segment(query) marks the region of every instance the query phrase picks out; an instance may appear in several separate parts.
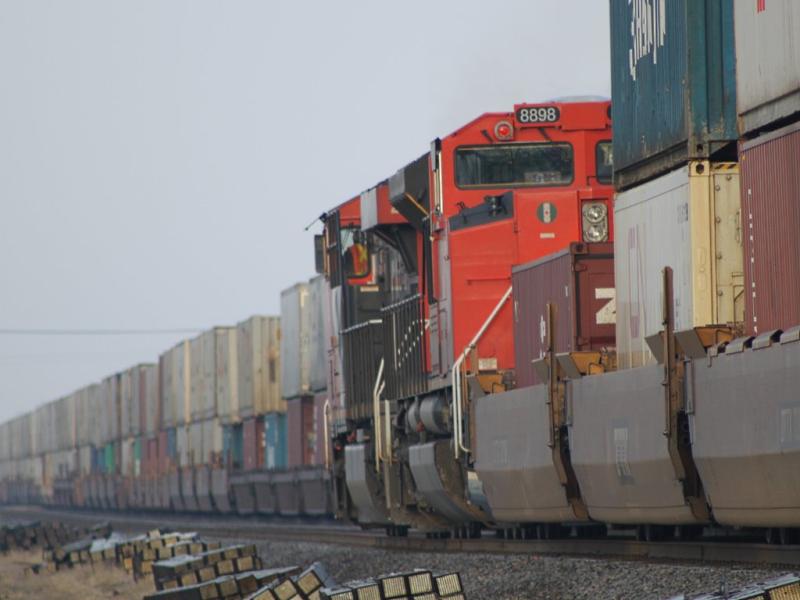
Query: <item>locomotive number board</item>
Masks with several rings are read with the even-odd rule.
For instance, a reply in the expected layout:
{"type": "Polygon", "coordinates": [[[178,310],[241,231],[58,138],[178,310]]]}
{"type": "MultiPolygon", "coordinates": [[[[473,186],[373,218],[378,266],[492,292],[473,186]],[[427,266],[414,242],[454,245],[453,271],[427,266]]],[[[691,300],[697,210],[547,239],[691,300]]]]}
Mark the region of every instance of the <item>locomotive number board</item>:
{"type": "Polygon", "coordinates": [[[528,107],[521,107],[516,110],[516,119],[519,124],[546,124],[558,122],[560,118],[560,110],[554,106],[530,106],[528,107]]]}

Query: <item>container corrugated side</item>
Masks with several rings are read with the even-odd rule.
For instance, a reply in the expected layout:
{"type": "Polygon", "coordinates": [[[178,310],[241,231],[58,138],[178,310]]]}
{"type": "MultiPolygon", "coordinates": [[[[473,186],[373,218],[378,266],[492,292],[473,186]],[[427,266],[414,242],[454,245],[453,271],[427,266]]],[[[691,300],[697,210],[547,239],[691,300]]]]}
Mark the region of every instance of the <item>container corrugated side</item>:
{"type": "Polygon", "coordinates": [[[189,411],[191,403],[190,360],[191,356],[189,340],[184,340],[161,355],[159,363],[161,371],[161,426],[167,428],[186,423],[190,417],[189,411]]]}
{"type": "Polygon", "coordinates": [[[616,189],[626,189],[677,167],[689,159],[705,159],[737,140],[734,38],[732,0],[611,0],[611,60],[614,178],[616,189]]]}
{"type": "Polygon", "coordinates": [[[144,399],[142,405],[140,429],[142,433],[149,437],[155,436],[160,428],[160,404],[159,365],[148,365],[143,368],[142,375],[142,382],[144,399]]]}
{"type": "Polygon", "coordinates": [[[253,316],[237,325],[238,390],[238,417],[244,419],[269,412],[283,412],[287,409],[281,395],[280,366],[280,341],[281,335],[280,318],[272,316],[253,316]]]}
{"type": "Polygon", "coordinates": [[[135,366],[120,373],[119,387],[120,401],[120,436],[127,436],[132,433],[133,425],[132,415],[136,401],[134,395],[135,366]]]}
{"type": "Polygon", "coordinates": [[[590,244],[573,243],[569,249],[514,268],[512,275],[516,379],[517,388],[540,383],[531,361],[544,357],[547,350],[548,330],[547,304],[551,303],[556,307],[555,322],[555,347],[557,353],[600,349],[614,346],[616,312],[614,278],[613,243],[590,244]]]}
{"type": "Polygon", "coordinates": [[[645,338],[662,330],[663,268],[669,265],[673,270],[675,330],[713,324],[741,322],[744,315],[742,245],[738,165],[734,163],[713,163],[699,161],[616,196],[614,215],[616,236],[614,244],[617,315],[616,324],[616,340],[619,368],[629,368],[652,363],[653,359],[645,338]]]}
{"type": "Polygon", "coordinates": [[[746,328],[748,333],[755,335],[776,329],[783,329],[800,324],[800,198],[800,124],[796,124],[743,144],[741,157],[743,222],[745,229],[746,328]]]}
{"type": "Polygon", "coordinates": [[[204,332],[190,341],[191,355],[190,383],[191,387],[191,417],[192,421],[206,418],[214,415],[216,408],[215,395],[216,385],[215,381],[216,329],[204,332]]]}
{"type": "Polygon", "coordinates": [[[223,446],[223,427],[219,418],[211,418],[202,422],[201,455],[200,464],[211,465],[221,465],[223,446]]]}
{"type": "Polygon", "coordinates": [[[215,409],[214,414],[222,418],[224,422],[237,421],[239,412],[238,375],[238,357],[237,328],[233,327],[218,328],[216,333],[215,364],[216,373],[215,378],[215,409]]]}
{"type": "Polygon", "coordinates": [[[287,415],[284,413],[269,413],[263,419],[264,452],[263,465],[268,469],[285,469],[288,465],[287,415]]]}
{"type": "Polygon", "coordinates": [[[286,426],[287,434],[287,463],[290,468],[313,464],[316,451],[316,424],[314,396],[303,396],[287,401],[286,426]]]}
{"type": "Polygon", "coordinates": [[[320,275],[310,280],[308,286],[309,293],[308,297],[309,307],[309,383],[311,391],[316,392],[326,389],[328,376],[328,350],[330,335],[330,327],[326,320],[326,313],[325,306],[328,301],[329,286],[324,276],[320,275]]]}
{"type": "Polygon", "coordinates": [[[740,133],[750,133],[769,126],[776,121],[792,116],[800,111],[800,27],[800,4],[795,0],[769,0],[759,7],[759,2],[744,0],[735,1],[735,14],[737,105],[740,133]]]}
{"type": "Polygon", "coordinates": [[[283,398],[287,399],[299,396],[310,391],[310,369],[309,292],[307,283],[299,283],[281,292],[281,333],[280,342],[281,394],[283,398]]]}

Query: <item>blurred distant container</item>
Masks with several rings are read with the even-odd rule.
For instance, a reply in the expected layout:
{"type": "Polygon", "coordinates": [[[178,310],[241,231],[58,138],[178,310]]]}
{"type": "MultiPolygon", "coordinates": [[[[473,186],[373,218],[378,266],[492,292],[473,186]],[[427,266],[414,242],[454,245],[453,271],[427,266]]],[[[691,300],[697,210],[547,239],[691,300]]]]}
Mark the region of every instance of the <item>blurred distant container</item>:
{"type": "Polygon", "coordinates": [[[265,459],[264,418],[260,416],[258,417],[251,417],[244,420],[242,426],[244,469],[247,471],[255,470],[263,468],[265,459]]]}
{"type": "Polygon", "coordinates": [[[176,464],[181,467],[192,465],[191,444],[191,438],[189,428],[189,426],[179,426],[175,428],[176,452],[176,464]]]}
{"type": "Polygon", "coordinates": [[[733,0],[611,0],[611,59],[614,185],[619,190],[624,190],[677,168],[691,159],[735,158],[734,143],[737,139],[733,0]],[[731,152],[730,156],[717,156],[723,150],[731,152]]]}
{"type": "Polygon", "coordinates": [[[309,304],[309,287],[307,283],[299,283],[281,292],[281,334],[280,339],[281,394],[284,399],[289,399],[308,393],[311,389],[310,309],[309,304]]]}
{"type": "Polygon", "coordinates": [[[100,405],[98,408],[98,413],[100,417],[100,444],[106,444],[120,438],[120,402],[121,398],[120,393],[120,374],[115,374],[102,380],[100,394],[100,405]]]}
{"type": "Polygon", "coordinates": [[[800,4],[795,0],[769,0],[761,5],[757,2],[735,1],[736,74],[737,84],[737,106],[741,133],[750,134],[770,126],[777,121],[798,115],[800,111],[800,20],[800,4]]]}
{"type": "Polygon", "coordinates": [[[280,318],[272,316],[254,316],[237,324],[238,366],[238,381],[237,394],[238,406],[225,407],[223,398],[220,414],[225,423],[271,412],[285,412],[285,404],[281,396],[280,371],[280,351],[281,339],[280,318]]]}
{"type": "Polygon", "coordinates": [[[145,365],[141,372],[141,384],[144,396],[140,418],[140,429],[141,433],[149,437],[155,436],[160,428],[160,396],[159,373],[158,365],[145,365]]]}
{"type": "Polygon", "coordinates": [[[244,467],[244,444],[243,433],[244,427],[241,422],[236,424],[230,424],[223,426],[223,465],[229,467],[235,471],[241,471],[244,467]]]}
{"type": "Polygon", "coordinates": [[[327,424],[328,429],[326,431],[326,405],[328,402],[328,395],[326,391],[315,394],[314,401],[315,436],[314,453],[312,464],[324,465],[329,457],[326,457],[326,448],[330,441],[330,415],[328,415],[327,424]]]}
{"type": "Polygon", "coordinates": [[[209,415],[224,417],[225,422],[238,415],[239,400],[238,395],[238,352],[237,331],[236,327],[215,328],[216,335],[215,356],[215,394],[213,414],[209,415]]]}
{"type": "Polygon", "coordinates": [[[264,460],[264,466],[268,469],[285,469],[288,464],[287,429],[287,416],[283,413],[269,413],[264,418],[265,459],[264,460]]]}
{"type": "Polygon", "coordinates": [[[314,396],[303,396],[288,400],[287,405],[288,466],[292,468],[312,464],[315,457],[316,442],[315,411],[314,396]]]}
{"type": "Polygon", "coordinates": [[[215,360],[216,354],[216,328],[202,333],[190,341],[190,350],[191,420],[194,421],[215,415],[216,406],[215,402],[216,384],[215,360]]]}
{"type": "Polygon", "coordinates": [[[189,419],[191,402],[190,361],[190,344],[188,340],[184,340],[161,355],[159,361],[159,365],[161,372],[161,426],[167,428],[186,423],[189,419]]]}
{"type": "Polygon", "coordinates": [[[310,390],[315,392],[326,389],[328,376],[328,362],[327,349],[330,337],[330,325],[327,321],[326,303],[328,302],[329,286],[324,276],[320,275],[310,279],[308,286],[309,342],[309,382],[310,390]]]}

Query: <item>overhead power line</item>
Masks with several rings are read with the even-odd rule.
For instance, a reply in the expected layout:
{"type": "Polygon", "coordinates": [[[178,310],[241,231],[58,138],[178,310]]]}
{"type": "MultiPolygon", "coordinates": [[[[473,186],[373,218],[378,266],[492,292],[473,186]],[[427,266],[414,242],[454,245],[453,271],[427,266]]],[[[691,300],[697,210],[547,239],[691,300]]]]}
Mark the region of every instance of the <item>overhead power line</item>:
{"type": "Polygon", "coordinates": [[[12,328],[0,328],[0,335],[21,335],[44,336],[112,336],[138,335],[185,334],[198,333],[203,330],[199,328],[180,328],[158,329],[34,329],[12,328]]]}

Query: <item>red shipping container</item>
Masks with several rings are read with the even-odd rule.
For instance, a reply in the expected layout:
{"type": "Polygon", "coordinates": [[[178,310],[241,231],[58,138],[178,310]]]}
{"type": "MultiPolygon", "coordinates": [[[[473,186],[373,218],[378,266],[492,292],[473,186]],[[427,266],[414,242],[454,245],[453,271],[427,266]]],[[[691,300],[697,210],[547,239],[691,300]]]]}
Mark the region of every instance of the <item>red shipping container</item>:
{"type": "Polygon", "coordinates": [[[613,243],[572,243],[568,249],[514,268],[512,273],[516,376],[518,388],[540,383],[531,362],[543,357],[547,348],[547,303],[557,306],[556,327],[556,352],[597,350],[614,345],[616,319],[613,253],[613,243]]]}
{"type": "Polygon", "coordinates": [[[800,324],[800,188],[800,122],[741,144],[741,184],[744,237],[745,293],[745,311],[746,329],[749,334],[756,335],[775,329],[784,329],[800,324]]]}
{"type": "Polygon", "coordinates": [[[265,445],[263,417],[252,417],[243,421],[242,426],[243,430],[242,435],[243,440],[244,470],[248,471],[264,468],[265,445]]]}
{"type": "Polygon", "coordinates": [[[287,401],[287,429],[288,463],[289,468],[314,464],[316,444],[315,415],[315,400],[313,396],[302,396],[287,401]]]}
{"type": "Polygon", "coordinates": [[[158,458],[158,465],[159,473],[163,474],[168,472],[169,468],[168,443],[168,432],[165,430],[159,431],[157,448],[158,458]]]}

